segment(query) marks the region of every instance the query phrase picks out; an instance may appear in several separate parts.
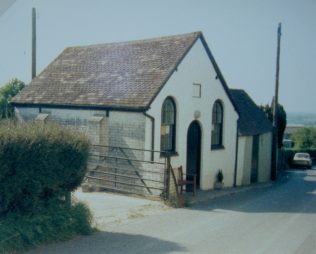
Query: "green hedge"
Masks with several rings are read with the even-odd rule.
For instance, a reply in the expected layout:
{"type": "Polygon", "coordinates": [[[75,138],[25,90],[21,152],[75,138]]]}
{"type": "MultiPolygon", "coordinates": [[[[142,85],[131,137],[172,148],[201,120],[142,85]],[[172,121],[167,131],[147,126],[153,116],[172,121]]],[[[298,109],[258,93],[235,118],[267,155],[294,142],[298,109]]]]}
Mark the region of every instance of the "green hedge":
{"type": "Polygon", "coordinates": [[[84,135],[76,133],[54,124],[38,124],[34,123],[18,124],[8,121],[0,122],[0,249],[0,253],[8,253],[22,251],[47,243],[68,239],[79,234],[89,234],[93,232],[91,225],[92,217],[88,208],[80,203],[68,203],[66,199],[67,195],[81,184],[86,172],[89,146],[89,142],[84,135]]]}
{"type": "Polygon", "coordinates": [[[0,253],[14,253],[27,250],[41,245],[47,243],[60,241],[69,239],[79,234],[84,235],[93,233],[94,231],[91,227],[92,217],[88,207],[81,203],[78,203],[71,206],[62,206],[59,204],[55,204],[35,214],[31,214],[24,216],[14,213],[7,214],[6,216],[0,218],[0,253]]]}
{"type": "Polygon", "coordinates": [[[0,181],[1,185],[0,192],[0,216],[11,212],[25,214],[35,212],[54,200],[60,200],[68,193],[76,189],[81,183],[86,172],[86,166],[88,154],[89,144],[86,138],[81,134],[72,132],[57,125],[50,124],[46,125],[33,123],[29,124],[17,124],[8,123],[0,125],[0,181]]]}

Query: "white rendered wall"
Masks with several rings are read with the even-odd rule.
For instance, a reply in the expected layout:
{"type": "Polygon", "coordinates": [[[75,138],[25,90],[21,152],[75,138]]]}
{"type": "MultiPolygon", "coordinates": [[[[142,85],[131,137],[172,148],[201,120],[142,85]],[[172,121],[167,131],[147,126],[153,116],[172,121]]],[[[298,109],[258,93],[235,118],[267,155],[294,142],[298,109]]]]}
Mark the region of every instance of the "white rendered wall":
{"type": "Polygon", "coordinates": [[[271,169],[272,139],[272,133],[270,132],[260,135],[259,142],[259,159],[258,178],[258,182],[266,182],[270,180],[271,173],[271,169]]]}
{"type": "MultiPolygon", "coordinates": [[[[252,155],[253,137],[251,136],[240,136],[238,143],[238,153],[237,176],[237,185],[250,185],[251,171],[252,155]]],[[[258,170],[258,182],[266,182],[270,180],[271,168],[271,151],[272,133],[264,133],[259,136],[259,147],[258,170]]]]}
{"type": "Polygon", "coordinates": [[[240,136],[239,139],[238,153],[237,176],[238,182],[237,180],[237,185],[249,185],[250,183],[251,174],[252,154],[253,139],[252,136],[240,136]]]}
{"type": "MultiPolygon", "coordinates": [[[[173,168],[182,165],[186,170],[187,131],[191,122],[195,120],[194,115],[194,111],[199,111],[202,115],[197,119],[200,124],[202,132],[201,145],[201,178],[200,185],[201,189],[210,189],[214,187],[215,177],[218,169],[222,169],[224,176],[224,186],[233,186],[235,160],[236,140],[236,132],[238,116],[234,109],[232,104],[220,82],[216,77],[216,73],[206,52],[200,40],[198,40],[180,64],[177,71],[175,71],[153,102],[150,109],[147,113],[155,117],[155,150],[160,150],[161,107],[165,99],[170,95],[174,100],[177,108],[176,145],[177,156],[173,156],[171,161],[173,168]],[[211,150],[211,134],[212,108],[214,103],[218,98],[223,102],[224,112],[223,144],[225,148],[220,150],[211,150]],[[201,98],[197,98],[193,97],[193,83],[201,84],[201,98]]],[[[151,123],[147,117],[146,124],[146,148],[150,148],[150,143],[151,123]]]]}
{"type": "Polygon", "coordinates": [[[243,136],[241,137],[239,137],[238,144],[238,153],[237,164],[237,168],[236,185],[238,186],[243,185],[244,169],[244,165],[245,149],[247,138],[243,136]]]}

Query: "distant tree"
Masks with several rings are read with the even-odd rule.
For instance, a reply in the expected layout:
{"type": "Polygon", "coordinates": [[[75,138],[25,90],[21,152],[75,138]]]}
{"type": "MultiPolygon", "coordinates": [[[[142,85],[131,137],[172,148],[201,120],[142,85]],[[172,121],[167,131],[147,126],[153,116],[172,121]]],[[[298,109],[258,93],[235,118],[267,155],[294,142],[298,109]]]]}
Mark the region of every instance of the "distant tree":
{"type": "Polygon", "coordinates": [[[297,132],[293,133],[292,138],[295,144],[294,148],[299,149],[307,149],[316,148],[316,127],[306,127],[299,129],[297,132]]]}
{"type": "MultiPolygon", "coordinates": [[[[286,127],[287,121],[287,116],[283,106],[280,104],[278,104],[278,147],[281,148],[282,146],[283,135],[286,127]]],[[[273,123],[273,107],[267,104],[265,105],[261,105],[260,107],[265,113],[270,122],[273,123]]],[[[273,102],[272,103],[273,105],[273,102]]]]}
{"type": "Polygon", "coordinates": [[[13,117],[14,113],[14,110],[11,104],[11,101],[13,97],[19,93],[19,91],[25,87],[25,83],[17,79],[12,79],[12,80],[5,84],[4,86],[0,87],[0,119],[4,119],[13,117]]]}

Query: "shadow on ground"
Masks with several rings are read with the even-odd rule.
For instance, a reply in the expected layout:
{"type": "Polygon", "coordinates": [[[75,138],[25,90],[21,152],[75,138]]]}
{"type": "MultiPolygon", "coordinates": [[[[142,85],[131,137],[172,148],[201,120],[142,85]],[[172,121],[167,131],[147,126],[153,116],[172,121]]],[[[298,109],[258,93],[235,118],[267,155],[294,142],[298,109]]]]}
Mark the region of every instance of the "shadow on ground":
{"type": "Polygon", "coordinates": [[[208,211],[213,211],[217,209],[224,210],[228,210],[247,213],[316,213],[316,170],[293,170],[285,172],[285,173],[281,180],[265,188],[256,188],[242,192],[232,194],[209,200],[205,200],[188,207],[188,209],[208,211]]]}
{"type": "Polygon", "coordinates": [[[93,235],[84,237],[78,237],[72,240],[66,242],[53,244],[35,249],[28,252],[26,254],[87,254],[91,253],[96,254],[112,253],[110,254],[126,253],[149,254],[147,253],[156,254],[164,254],[166,253],[186,251],[186,248],[182,247],[175,243],[154,238],[142,235],[133,235],[120,233],[100,232],[93,235]]]}

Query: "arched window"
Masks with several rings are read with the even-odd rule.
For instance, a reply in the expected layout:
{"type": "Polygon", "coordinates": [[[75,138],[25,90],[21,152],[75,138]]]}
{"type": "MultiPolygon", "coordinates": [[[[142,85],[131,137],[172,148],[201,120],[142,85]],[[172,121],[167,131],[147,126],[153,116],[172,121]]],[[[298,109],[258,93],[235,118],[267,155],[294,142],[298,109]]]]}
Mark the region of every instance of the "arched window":
{"type": "Polygon", "coordinates": [[[172,98],[168,97],[169,98],[166,98],[162,106],[161,127],[161,149],[162,151],[175,152],[175,147],[176,125],[176,109],[175,104],[172,98]]]}
{"type": "Polygon", "coordinates": [[[222,103],[218,100],[214,103],[213,107],[212,116],[212,123],[211,148],[215,149],[218,148],[222,148],[223,146],[222,142],[223,140],[223,108],[222,103]]]}

